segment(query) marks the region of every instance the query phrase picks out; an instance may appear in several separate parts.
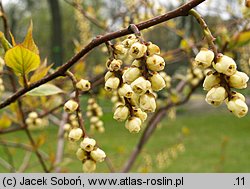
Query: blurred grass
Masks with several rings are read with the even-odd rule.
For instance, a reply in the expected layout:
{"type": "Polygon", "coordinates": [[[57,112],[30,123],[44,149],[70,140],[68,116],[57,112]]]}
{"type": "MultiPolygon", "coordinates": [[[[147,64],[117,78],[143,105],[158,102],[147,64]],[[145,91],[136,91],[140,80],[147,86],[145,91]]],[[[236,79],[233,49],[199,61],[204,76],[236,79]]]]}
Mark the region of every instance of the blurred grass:
{"type": "MultiPolygon", "coordinates": [[[[245,118],[239,119],[228,113],[222,112],[215,109],[213,111],[205,112],[199,111],[189,111],[189,113],[183,110],[176,120],[172,121],[165,119],[146,145],[142,153],[135,163],[132,171],[137,172],[139,167],[145,167],[146,162],[144,157],[151,157],[149,172],[242,172],[250,172],[250,164],[249,160],[250,156],[250,140],[249,136],[250,132],[250,117],[246,116],[245,118]],[[164,165],[159,168],[157,161],[157,154],[163,152],[172,147],[179,142],[179,138],[183,127],[190,129],[190,134],[184,138],[185,152],[179,153],[176,159],[173,159],[169,165],[164,165]],[[223,144],[227,144],[222,148],[223,144]]],[[[138,134],[130,134],[124,127],[124,123],[117,123],[112,118],[112,114],[109,107],[109,111],[105,111],[104,121],[106,130],[105,134],[94,134],[94,136],[100,146],[107,154],[113,162],[115,168],[119,171],[122,167],[142,133],[138,134]]],[[[51,126],[43,131],[32,131],[35,139],[46,139],[46,141],[40,148],[50,155],[50,158],[53,159],[55,155],[57,131],[56,127],[51,126]]],[[[76,145],[66,142],[65,155],[65,159],[63,163],[63,171],[68,172],[81,172],[81,162],[75,158],[76,145]]],[[[27,143],[27,138],[23,132],[18,132],[2,136],[0,140],[14,141],[18,143],[27,143]]],[[[24,155],[24,151],[18,149],[10,148],[10,152],[13,156],[14,166],[19,167],[24,155]]],[[[42,170],[37,161],[36,157],[32,154],[31,165],[26,172],[41,172],[42,170]]],[[[105,163],[99,163],[97,167],[97,172],[109,172],[105,163]]],[[[8,158],[2,146],[0,148],[0,157],[6,160],[8,158]]],[[[6,172],[6,170],[0,165],[0,172],[6,172]]],[[[102,101],[102,105],[107,105],[107,101],[102,101]]]]}

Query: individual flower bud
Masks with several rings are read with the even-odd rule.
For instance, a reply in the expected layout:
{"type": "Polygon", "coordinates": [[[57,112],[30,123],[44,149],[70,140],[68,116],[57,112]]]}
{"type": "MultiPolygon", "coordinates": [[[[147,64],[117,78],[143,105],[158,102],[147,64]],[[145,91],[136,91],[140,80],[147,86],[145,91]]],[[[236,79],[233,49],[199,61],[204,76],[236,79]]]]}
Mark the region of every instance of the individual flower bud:
{"type": "Polygon", "coordinates": [[[127,118],[130,112],[129,113],[129,108],[126,106],[121,106],[123,105],[119,106],[118,106],[115,111],[114,114],[113,118],[118,121],[125,121],[127,118]]]}
{"type": "Polygon", "coordinates": [[[149,93],[148,94],[144,94],[140,97],[139,101],[140,107],[143,111],[148,112],[155,112],[156,107],[156,103],[155,96],[153,94],[149,93]]]}
{"type": "Polygon", "coordinates": [[[198,54],[196,55],[195,60],[195,64],[200,67],[203,68],[209,68],[207,67],[211,66],[212,63],[214,59],[214,52],[205,48],[202,48],[198,54]]]}
{"type": "Polygon", "coordinates": [[[234,91],[232,92],[231,93],[231,98],[234,99],[232,98],[239,99],[240,99],[245,102],[246,101],[245,96],[240,93],[234,91]]]}
{"type": "Polygon", "coordinates": [[[94,114],[90,111],[87,111],[86,113],[87,117],[90,117],[94,114]]]}
{"type": "Polygon", "coordinates": [[[76,101],[72,100],[68,100],[64,105],[64,110],[69,113],[72,113],[77,110],[78,106],[78,103],[76,101]]]}
{"type": "Polygon", "coordinates": [[[217,63],[213,63],[213,66],[216,71],[220,73],[222,73],[228,76],[230,76],[234,74],[235,74],[237,67],[237,66],[234,60],[231,58],[225,55],[221,55],[221,56],[217,58],[217,63]]]}
{"type": "Polygon", "coordinates": [[[123,61],[115,59],[113,60],[112,60],[108,66],[108,69],[111,71],[117,71],[121,68],[122,62],[123,61]]]}
{"type": "Polygon", "coordinates": [[[114,77],[115,76],[114,72],[109,71],[105,74],[104,78],[105,82],[111,77],[114,77]]]}
{"type": "Polygon", "coordinates": [[[98,127],[97,130],[99,133],[104,133],[105,132],[105,128],[103,127],[98,127]]]}
{"type": "Polygon", "coordinates": [[[139,68],[141,67],[141,61],[137,59],[136,59],[132,62],[131,66],[133,66],[139,68]]]}
{"type": "Polygon", "coordinates": [[[151,83],[143,77],[141,76],[131,83],[132,90],[136,93],[140,95],[144,94],[145,92],[151,88],[151,83]]]}
{"type": "Polygon", "coordinates": [[[142,111],[140,108],[136,108],[132,111],[134,111],[134,115],[139,118],[140,118],[143,123],[147,118],[147,113],[142,111]]]}
{"type": "Polygon", "coordinates": [[[163,89],[166,85],[165,81],[161,75],[159,73],[155,72],[149,79],[150,83],[151,81],[152,89],[155,91],[159,91],[163,89]]]}
{"type": "MultiPolygon", "coordinates": [[[[95,99],[93,98],[89,98],[88,100],[88,104],[93,104],[95,101],[95,99]]],[[[114,73],[110,72],[109,73],[113,73],[112,74],[114,73]]],[[[106,73],[107,75],[108,72],[106,73]]]]}
{"type": "Polygon", "coordinates": [[[130,85],[126,84],[123,84],[122,87],[121,86],[118,90],[118,94],[123,97],[130,98],[132,97],[133,93],[133,91],[130,85]]]}
{"type": "Polygon", "coordinates": [[[105,83],[105,90],[110,91],[117,89],[120,83],[120,82],[119,78],[115,77],[110,77],[105,83]]]}
{"type": "Polygon", "coordinates": [[[94,148],[96,144],[96,141],[95,140],[91,138],[85,137],[81,143],[80,142],[80,147],[84,150],[88,152],[92,151],[94,148]]]}
{"type": "Polygon", "coordinates": [[[111,98],[111,102],[114,103],[115,103],[119,100],[118,96],[112,96],[111,98]]]}
{"type": "Polygon", "coordinates": [[[115,44],[114,47],[114,52],[119,55],[122,55],[127,53],[127,48],[123,47],[125,46],[121,44],[115,44]]]}
{"type": "Polygon", "coordinates": [[[72,122],[71,120],[71,125],[74,127],[79,127],[79,125],[78,120],[73,120],[72,122]]]}
{"type": "Polygon", "coordinates": [[[34,119],[38,118],[38,114],[35,112],[30,112],[28,115],[29,118],[34,119]]]}
{"type": "Polygon", "coordinates": [[[67,123],[65,124],[64,124],[63,128],[65,131],[69,131],[71,127],[71,125],[67,123]]]}
{"type": "Polygon", "coordinates": [[[159,72],[159,73],[164,80],[165,80],[166,88],[170,88],[171,86],[171,80],[172,80],[170,76],[169,76],[163,71],[161,72],[159,72]]]}
{"type": "Polygon", "coordinates": [[[242,89],[247,87],[247,83],[249,79],[249,77],[244,72],[236,71],[236,73],[230,76],[228,80],[230,87],[236,88],[238,89],[242,89]]]}
{"type": "Polygon", "coordinates": [[[194,86],[198,85],[200,81],[201,80],[197,78],[193,78],[190,82],[191,85],[194,86]]]}
{"type": "Polygon", "coordinates": [[[34,119],[30,118],[29,116],[25,121],[27,125],[33,125],[34,121],[34,119]]]}
{"type": "Polygon", "coordinates": [[[139,68],[135,67],[132,67],[128,68],[128,69],[124,71],[123,76],[122,75],[123,82],[125,82],[129,84],[130,84],[139,77],[141,76],[141,70],[139,68]]]}
{"type": "Polygon", "coordinates": [[[76,115],[74,114],[72,114],[69,116],[69,120],[72,121],[76,119],[76,115]]]}
{"type": "Polygon", "coordinates": [[[68,136],[70,140],[74,141],[78,141],[82,136],[83,132],[82,129],[78,128],[75,128],[70,131],[68,136]]]}
{"type": "Polygon", "coordinates": [[[84,160],[83,167],[82,168],[84,172],[89,173],[94,172],[96,169],[96,162],[92,160],[86,160],[85,162],[84,160]]]}
{"type": "Polygon", "coordinates": [[[219,106],[224,101],[227,96],[227,93],[224,87],[218,86],[220,87],[214,87],[210,90],[208,92],[206,96],[206,99],[205,99],[207,103],[215,106],[219,106]]]}
{"type": "Polygon", "coordinates": [[[133,93],[132,97],[128,99],[127,99],[130,103],[132,106],[137,106],[135,107],[139,106],[139,101],[140,95],[139,95],[135,93],[133,93]]]}
{"type": "Polygon", "coordinates": [[[193,70],[193,74],[194,74],[196,78],[201,79],[203,79],[203,71],[199,68],[194,68],[193,70]]]}
{"type": "Polygon", "coordinates": [[[40,118],[36,118],[35,121],[35,125],[37,126],[41,126],[43,124],[43,120],[40,118]]]}
{"type": "Polygon", "coordinates": [[[230,100],[227,104],[227,108],[236,116],[240,118],[245,116],[246,115],[248,111],[248,107],[244,101],[240,99],[234,98],[230,100]]]}
{"type": "Polygon", "coordinates": [[[135,35],[129,35],[128,38],[123,41],[122,42],[122,46],[123,44],[125,48],[130,48],[132,44],[133,44],[138,41],[138,40],[135,35]]]}
{"type": "Polygon", "coordinates": [[[165,66],[165,62],[163,58],[160,56],[156,55],[152,55],[152,56],[147,57],[146,62],[148,69],[152,70],[153,71],[159,71],[163,70],[165,66]]]}
{"type": "Polygon", "coordinates": [[[99,106],[96,110],[96,115],[100,117],[103,116],[103,112],[101,108],[99,106]]]}
{"type": "Polygon", "coordinates": [[[125,126],[129,131],[129,132],[134,133],[138,133],[140,131],[142,122],[140,118],[136,117],[132,117],[130,118],[126,121],[125,126]]]}
{"type": "Polygon", "coordinates": [[[96,124],[97,127],[103,127],[104,124],[103,121],[99,120],[96,124]]]}
{"type": "Polygon", "coordinates": [[[129,50],[129,54],[134,58],[136,59],[139,58],[143,57],[147,50],[147,47],[143,44],[139,42],[134,43],[132,46],[131,46],[129,50]]]}
{"type": "Polygon", "coordinates": [[[106,156],[105,152],[99,148],[96,149],[92,151],[91,152],[90,154],[91,158],[97,162],[103,162],[105,160],[106,156]]]}
{"type": "Polygon", "coordinates": [[[86,158],[87,160],[87,155],[86,151],[82,150],[84,149],[78,148],[77,152],[76,153],[77,158],[81,161],[85,160],[86,158]]]}
{"type": "Polygon", "coordinates": [[[219,84],[220,84],[221,80],[220,78],[220,74],[216,72],[215,73],[209,72],[205,78],[204,82],[203,83],[203,89],[208,91],[209,90],[215,86],[219,84]]]}
{"type": "Polygon", "coordinates": [[[99,119],[97,116],[96,116],[94,116],[90,118],[90,123],[95,123],[100,120],[99,119]]]}
{"type": "Polygon", "coordinates": [[[150,42],[148,46],[147,44],[147,52],[149,56],[156,54],[160,54],[160,48],[156,45],[150,42]]]}
{"type": "Polygon", "coordinates": [[[82,91],[89,91],[91,87],[91,84],[88,80],[82,79],[80,81],[76,83],[77,90],[78,89],[82,91]]]}

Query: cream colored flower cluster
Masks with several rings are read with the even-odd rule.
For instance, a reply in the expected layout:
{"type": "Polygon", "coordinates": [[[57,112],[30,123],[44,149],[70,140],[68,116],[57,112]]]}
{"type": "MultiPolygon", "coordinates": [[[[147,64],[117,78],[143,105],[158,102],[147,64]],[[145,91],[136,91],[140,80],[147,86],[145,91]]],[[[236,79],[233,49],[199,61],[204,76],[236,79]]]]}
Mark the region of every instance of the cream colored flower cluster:
{"type": "Polygon", "coordinates": [[[156,91],[160,91],[165,87],[167,82],[169,86],[169,77],[164,74],[157,73],[165,68],[165,61],[160,55],[160,48],[156,45],[149,42],[148,43],[142,42],[134,35],[130,35],[120,44],[114,45],[114,51],[116,55],[124,55],[126,54],[132,58],[132,66],[122,69],[123,64],[122,60],[116,59],[109,59],[106,64],[108,71],[105,76],[105,89],[108,91],[117,91],[118,97],[115,99],[120,103],[116,103],[115,107],[114,118],[118,121],[126,121],[125,126],[130,132],[139,132],[143,123],[147,117],[147,113],[156,111],[156,91]]]}
{"type": "Polygon", "coordinates": [[[200,67],[205,68],[209,68],[212,64],[213,70],[208,72],[204,81],[203,86],[204,90],[207,90],[208,92],[206,96],[206,102],[211,105],[218,106],[225,102],[229,111],[233,113],[236,117],[242,117],[246,115],[248,111],[248,107],[245,101],[245,97],[241,94],[232,90],[232,88],[239,89],[243,89],[247,87],[247,83],[250,78],[245,73],[237,70],[237,66],[234,60],[226,55],[220,54],[215,58],[217,59],[216,63],[213,62],[214,58],[214,53],[207,49],[202,49],[197,55],[195,59],[195,64],[200,67]]]}
{"type": "Polygon", "coordinates": [[[81,141],[80,145],[80,149],[79,147],[76,153],[77,158],[83,163],[83,168],[82,166],[83,171],[88,173],[90,172],[94,172],[96,168],[96,163],[98,162],[102,162],[105,160],[106,156],[105,152],[96,146],[96,142],[95,140],[91,138],[86,137],[81,141]]]}
{"type": "Polygon", "coordinates": [[[79,125],[77,117],[75,114],[70,114],[68,119],[68,123],[64,124],[64,130],[66,135],[70,141],[77,141],[82,137],[83,133],[82,129],[79,128],[79,125]]]}
{"type": "Polygon", "coordinates": [[[90,129],[93,131],[97,131],[101,133],[103,133],[105,130],[103,121],[99,119],[103,116],[103,112],[101,107],[99,106],[94,98],[90,98],[88,101],[87,112],[86,114],[87,116],[90,120],[90,129]]]}
{"type": "Polygon", "coordinates": [[[46,125],[46,121],[43,119],[38,117],[38,116],[37,112],[30,112],[28,115],[28,116],[25,121],[28,127],[32,129],[35,128],[33,129],[38,128],[42,128],[46,125]]]}

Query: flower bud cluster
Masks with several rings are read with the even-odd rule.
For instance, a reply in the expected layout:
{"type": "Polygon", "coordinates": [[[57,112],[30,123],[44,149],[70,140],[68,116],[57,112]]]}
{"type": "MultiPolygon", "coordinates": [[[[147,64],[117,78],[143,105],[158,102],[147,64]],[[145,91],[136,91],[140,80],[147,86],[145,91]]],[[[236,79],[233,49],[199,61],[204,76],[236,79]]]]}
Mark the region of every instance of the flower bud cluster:
{"type": "Polygon", "coordinates": [[[28,116],[25,121],[27,125],[30,129],[42,128],[47,125],[46,120],[38,117],[38,116],[37,112],[30,112],[28,115],[28,116]]]}
{"type": "Polygon", "coordinates": [[[189,83],[193,86],[195,86],[204,78],[204,74],[202,69],[198,67],[195,68],[186,70],[188,71],[187,72],[186,78],[189,83]]]}
{"type": "Polygon", "coordinates": [[[83,167],[82,166],[83,171],[88,173],[93,172],[96,170],[96,163],[98,162],[102,162],[105,160],[106,156],[105,152],[96,146],[96,142],[95,140],[91,138],[85,137],[81,142],[79,147],[76,153],[77,158],[81,161],[82,161],[83,167]]]}
{"type": "Polygon", "coordinates": [[[220,54],[216,57],[217,63],[213,62],[214,57],[214,53],[209,50],[200,49],[202,50],[196,55],[195,61],[199,63],[197,65],[201,67],[206,68],[212,65],[213,70],[208,72],[204,81],[203,86],[204,90],[208,91],[205,99],[207,103],[216,106],[218,106],[225,102],[229,111],[233,113],[236,117],[243,117],[248,113],[248,108],[245,101],[245,97],[241,94],[237,92],[232,91],[232,88],[239,89],[243,89],[247,87],[247,83],[250,78],[245,73],[237,70],[237,66],[234,60],[226,55],[220,54]]]}
{"type": "Polygon", "coordinates": [[[68,137],[69,140],[74,142],[80,140],[80,139],[83,135],[83,132],[81,128],[79,128],[79,125],[77,117],[75,114],[70,114],[68,120],[69,121],[65,124],[64,125],[65,136],[68,137]]]}
{"type": "Polygon", "coordinates": [[[87,116],[90,120],[90,129],[93,131],[97,131],[101,133],[103,133],[105,130],[103,121],[99,119],[103,116],[103,112],[101,107],[99,106],[94,98],[90,98],[88,101],[87,112],[86,114],[87,116]]]}
{"type": "Polygon", "coordinates": [[[132,58],[132,66],[122,69],[122,61],[116,59],[108,60],[106,65],[109,71],[105,74],[105,89],[108,91],[117,91],[116,95],[112,97],[112,101],[115,102],[114,118],[118,121],[126,121],[125,126],[130,132],[134,132],[136,133],[140,131],[142,124],[147,119],[147,113],[154,112],[156,109],[156,92],[161,90],[166,87],[170,87],[171,78],[161,71],[165,68],[165,61],[160,55],[160,48],[156,45],[150,42],[146,43],[134,35],[130,35],[120,44],[114,45],[114,53],[126,54],[132,58]]]}

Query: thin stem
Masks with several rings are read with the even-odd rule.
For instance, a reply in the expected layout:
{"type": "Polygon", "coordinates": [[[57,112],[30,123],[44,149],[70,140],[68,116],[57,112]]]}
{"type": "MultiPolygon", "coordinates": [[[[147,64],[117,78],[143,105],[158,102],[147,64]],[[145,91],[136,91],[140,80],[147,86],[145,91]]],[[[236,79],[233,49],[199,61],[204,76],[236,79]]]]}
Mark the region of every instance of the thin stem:
{"type": "MultiPolygon", "coordinates": [[[[128,28],[127,29],[123,29],[118,31],[109,33],[102,36],[94,39],[78,53],[74,56],[66,63],[59,68],[53,73],[34,83],[30,84],[27,88],[23,88],[19,90],[15,93],[0,103],[0,109],[1,109],[7,106],[17,100],[18,98],[26,93],[31,90],[60,76],[63,76],[67,70],[71,67],[80,59],[85,55],[91,51],[96,47],[104,43],[113,39],[119,38],[126,35],[134,33],[128,28]]],[[[154,26],[171,19],[182,16],[187,16],[189,11],[190,10],[195,7],[201,3],[205,1],[206,0],[192,0],[176,9],[167,13],[163,15],[158,16],[146,21],[140,23],[136,25],[137,27],[140,31],[150,27],[154,26]]]]}

